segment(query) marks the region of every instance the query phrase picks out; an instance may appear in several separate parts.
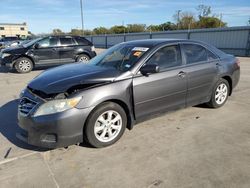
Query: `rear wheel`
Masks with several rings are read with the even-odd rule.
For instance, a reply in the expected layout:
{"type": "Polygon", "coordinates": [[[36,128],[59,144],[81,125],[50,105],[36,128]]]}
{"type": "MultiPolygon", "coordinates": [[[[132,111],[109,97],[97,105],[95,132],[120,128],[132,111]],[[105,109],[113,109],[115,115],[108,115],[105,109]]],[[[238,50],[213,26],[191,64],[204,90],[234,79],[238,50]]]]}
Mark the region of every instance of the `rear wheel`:
{"type": "Polygon", "coordinates": [[[89,62],[90,58],[88,55],[84,54],[80,54],[77,58],[77,62],[87,63],[86,64],[89,62]]]}
{"type": "Polygon", "coordinates": [[[115,103],[109,102],[105,103],[104,103],[92,112],[87,121],[85,129],[85,135],[87,139],[87,141],[94,147],[98,147],[96,148],[108,146],[113,144],[120,139],[124,132],[127,125],[127,117],[125,112],[121,106],[115,103]]]}
{"type": "Polygon", "coordinates": [[[20,73],[26,73],[30,72],[33,68],[33,64],[31,60],[30,59],[25,57],[20,57],[22,58],[18,58],[16,61],[15,66],[14,66],[16,71],[20,73]]]}
{"type": "Polygon", "coordinates": [[[213,91],[211,99],[207,104],[209,104],[207,105],[213,108],[218,108],[222,106],[226,103],[227,100],[229,95],[230,87],[227,80],[221,78],[216,84],[213,91]]]}

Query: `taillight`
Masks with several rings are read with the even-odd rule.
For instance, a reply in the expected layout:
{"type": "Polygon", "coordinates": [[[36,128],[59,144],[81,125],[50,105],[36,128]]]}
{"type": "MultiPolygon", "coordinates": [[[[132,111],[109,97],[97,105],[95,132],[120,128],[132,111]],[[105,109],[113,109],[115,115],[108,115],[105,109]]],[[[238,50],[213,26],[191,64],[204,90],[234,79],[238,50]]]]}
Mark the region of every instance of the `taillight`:
{"type": "Polygon", "coordinates": [[[237,57],[235,62],[238,68],[240,68],[240,61],[237,57]]]}

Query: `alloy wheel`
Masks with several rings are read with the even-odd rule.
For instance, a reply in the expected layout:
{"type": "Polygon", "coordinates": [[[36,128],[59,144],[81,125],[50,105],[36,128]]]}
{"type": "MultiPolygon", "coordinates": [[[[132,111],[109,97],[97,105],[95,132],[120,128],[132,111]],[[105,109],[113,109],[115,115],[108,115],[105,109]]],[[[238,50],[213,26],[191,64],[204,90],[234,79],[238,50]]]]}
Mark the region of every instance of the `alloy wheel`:
{"type": "Polygon", "coordinates": [[[81,56],[79,59],[80,62],[84,63],[88,63],[89,60],[88,57],[84,56],[81,56]]]}
{"type": "Polygon", "coordinates": [[[225,83],[221,83],[221,85],[220,83],[216,89],[215,95],[215,99],[216,103],[220,105],[224,103],[227,97],[228,93],[228,89],[226,84],[225,83]]]}
{"type": "Polygon", "coordinates": [[[116,111],[112,110],[110,110],[101,114],[97,119],[95,123],[94,130],[95,137],[100,141],[103,142],[109,142],[113,140],[117,137],[121,130],[122,126],[122,118],[120,114],[116,111]]]}

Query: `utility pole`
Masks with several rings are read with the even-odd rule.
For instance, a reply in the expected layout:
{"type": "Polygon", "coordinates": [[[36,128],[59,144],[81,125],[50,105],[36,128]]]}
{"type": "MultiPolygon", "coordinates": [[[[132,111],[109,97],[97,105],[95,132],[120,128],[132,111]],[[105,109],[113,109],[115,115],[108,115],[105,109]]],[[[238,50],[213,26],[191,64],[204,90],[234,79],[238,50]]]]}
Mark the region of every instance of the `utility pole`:
{"type": "Polygon", "coordinates": [[[84,36],[84,27],[83,14],[83,10],[82,3],[83,5],[82,0],[80,0],[81,14],[81,18],[82,32],[82,36],[84,36]]]}

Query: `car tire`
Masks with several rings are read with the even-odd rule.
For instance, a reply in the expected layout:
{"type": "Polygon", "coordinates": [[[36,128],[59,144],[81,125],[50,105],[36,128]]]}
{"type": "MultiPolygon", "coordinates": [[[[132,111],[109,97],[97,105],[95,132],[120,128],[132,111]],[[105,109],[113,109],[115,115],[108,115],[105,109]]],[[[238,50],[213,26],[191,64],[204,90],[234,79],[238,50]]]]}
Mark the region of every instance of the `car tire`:
{"type": "Polygon", "coordinates": [[[218,108],[224,105],[226,102],[228,98],[230,90],[230,87],[228,81],[222,78],[215,84],[215,86],[213,90],[212,95],[210,100],[207,104],[209,107],[214,108],[218,108]]]}
{"type": "Polygon", "coordinates": [[[88,55],[84,54],[80,54],[77,58],[77,62],[87,63],[86,64],[89,62],[90,58],[88,55]]]}
{"type": "Polygon", "coordinates": [[[15,63],[14,65],[15,69],[18,73],[27,73],[31,71],[32,71],[33,67],[33,63],[30,59],[25,57],[20,57],[22,58],[18,58],[15,63]]]}
{"type": "Polygon", "coordinates": [[[127,126],[127,117],[125,112],[123,108],[119,105],[115,103],[111,102],[105,102],[95,109],[90,115],[86,123],[85,130],[84,134],[88,143],[94,147],[98,148],[103,147],[105,147],[113,144],[119,140],[123,134],[127,126]]]}

